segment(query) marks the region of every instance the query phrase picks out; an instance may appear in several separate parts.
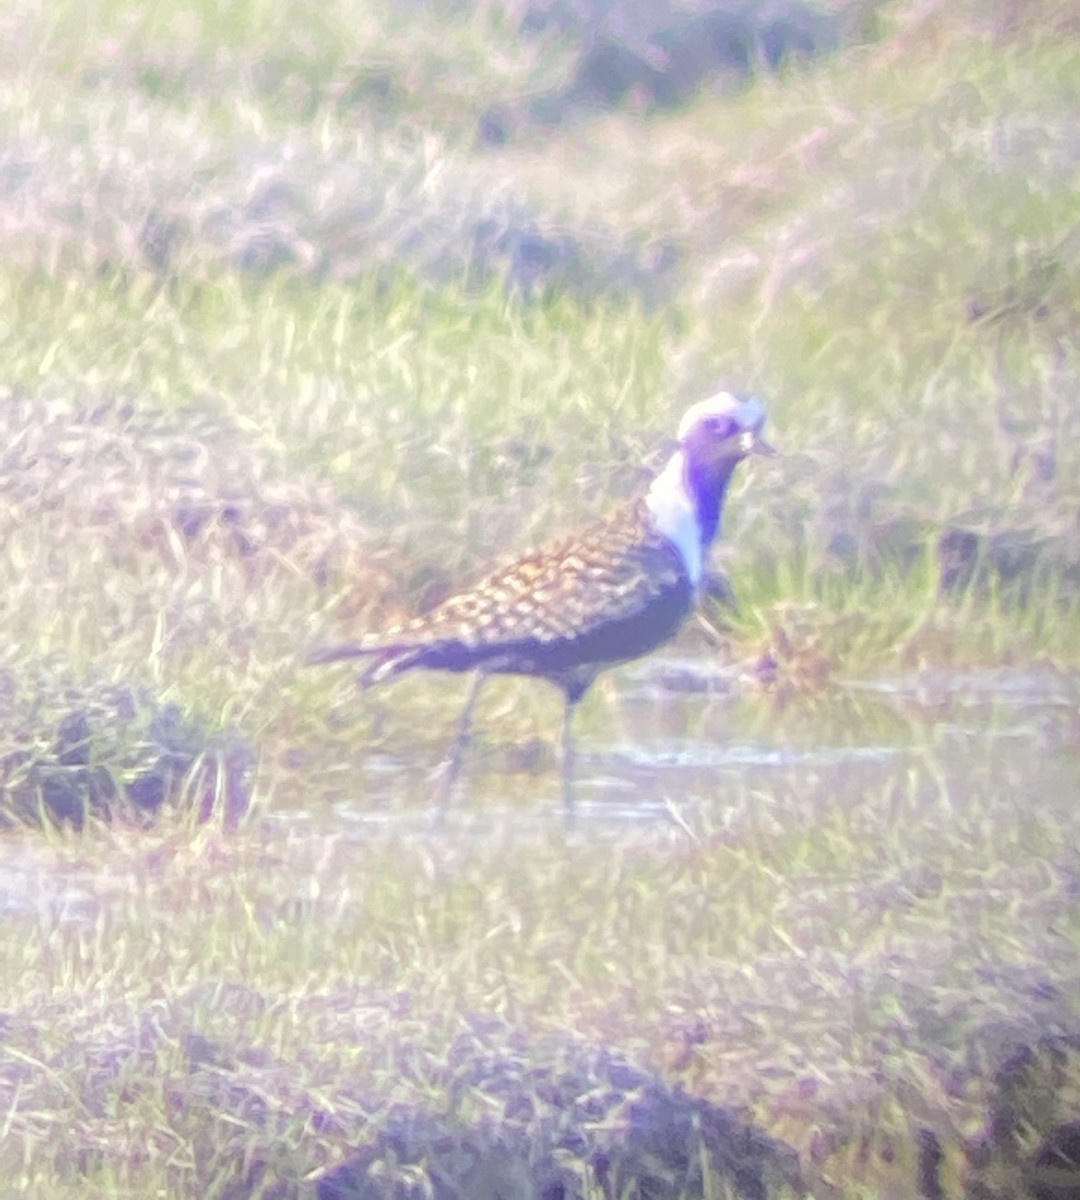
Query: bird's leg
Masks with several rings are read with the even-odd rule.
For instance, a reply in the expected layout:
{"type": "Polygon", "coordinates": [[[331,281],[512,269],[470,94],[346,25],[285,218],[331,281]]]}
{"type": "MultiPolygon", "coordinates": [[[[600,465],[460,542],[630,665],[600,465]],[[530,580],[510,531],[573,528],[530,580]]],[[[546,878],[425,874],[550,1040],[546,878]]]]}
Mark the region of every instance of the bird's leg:
{"type": "Polygon", "coordinates": [[[573,822],[575,814],[575,804],[573,782],[575,747],[572,731],[572,721],[579,699],[567,694],[564,709],[561,745],[561,792],[565,819],[569,825],[573,822]]]}
{"type": "Polygon", "coordinates": [[[473,712],[481,689],[487,677],[483,671],[474,672],[454,743],[448,756],[438,769],[440,776],[436,796],[440,817],[450,802],[456,780],[461,768],[465,751],[471,740],[471,732],[473,712]]]}

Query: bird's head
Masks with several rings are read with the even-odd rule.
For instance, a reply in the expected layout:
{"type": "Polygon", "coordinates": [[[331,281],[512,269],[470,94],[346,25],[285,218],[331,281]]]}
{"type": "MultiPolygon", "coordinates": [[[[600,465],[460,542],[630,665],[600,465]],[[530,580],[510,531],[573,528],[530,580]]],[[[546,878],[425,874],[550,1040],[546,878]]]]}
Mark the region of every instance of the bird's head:
{"type": "Polygon", "coordinates": [[[737,395],[727,392],[720,392],[695,404],[684,414],[678,430],[678,440],[690,469],[710,476],[720,473],[726,476],[738,461],[752,454],[771,455],[777,453],[761,436],[766,417],[764,407],[758,397],[737,395]]]}
{"type": "Polygon", "coordinates": [[[656,526],[678,549],[692,583],[697,586],[703,571],[703,553],[719,532],[721,510],[726,490],[738,462],[752,454],[776,454],[772,447],[760,436],[765,420],[764,406],[756,397],[720,392],[693,405],[685,414],[678,428],[678,448],[651,486],[645,500],[656,526]]]}

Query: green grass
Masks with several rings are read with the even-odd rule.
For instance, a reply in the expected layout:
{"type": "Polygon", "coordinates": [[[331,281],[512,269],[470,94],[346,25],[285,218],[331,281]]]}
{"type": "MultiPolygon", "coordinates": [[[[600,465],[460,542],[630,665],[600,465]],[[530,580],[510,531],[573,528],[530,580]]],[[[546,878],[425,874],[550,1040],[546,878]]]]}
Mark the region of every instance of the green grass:
{"type": "MultiPolygon", "coordinates": [[[[1077,553],[1080,263],[1074,165],[1080,73],[1067,5],[877,5],[880,37],[806,69],[649,118],[614,112],[478,153],[475,121],[490,103],[554,88],[572,71],[572,46],[516,37],[501,6],[262,3],[21,5],[0,40],[0,529],[5,575],[0,617],[3,788],[26,750],[50,755],[58,716],[95,688],[130,687],[254,748],[256,815],[235,837],[180,821],[160,829],[8,830],[0,841],[0,1166],[14,1195],[310,1198],[318,1174],[393,1127],[393,1105],[437,1114],[466,1139],[439,1152],[491,1164],[469,1199],[529,1194],[518,1158],[484,1140],[523,1103],[559,1089],[605,1097],[598,1127],[620,1128],[630,1109],[597,1056],[603,1046],[697,1098],[746,1110],[765,1132],[794,1146],[814,1194],[913,1194],[925,1130],[941,1142],[944,1192],[1012,1196],[1029,1185],[1036,1142],[1075,1116],[1076,1052],[1043,1036],[1075,1029],[1077,553]],[[704,609],[719,638],[681,643],[702,671],[734,662],[734,700],[658,689],[624,700],[625,674],[600,683],[578,717],[588,776],[638,784],[651,816],[568,831],[550,817],[557,697],[525,681],[491,685],[459,809],[438,835],[421,818],[462,691],[454,678],[412,682],[358,700],[350,676],[301,668],[303,648],[390,622],[519,549],[609,509],[648,478],[687,403],[722,383],[762,394],[781,457],[744,466],[729,500],[719,558],[739,605],[704,609]],[[577,240],[583,257],[527,299],[469,262],[476,223],[507,216],[577,240]],[[1039,681],[1014,708],[968,703],[948,682],[970,667],[1039,681]],[[711,766],[707,751],[745,742],[768,752],[860,751],[850,759],[711,766]],[[859,702],[844,680],[917,679],[891,703],[859,702]],[[942,586],[949,535],[981,538],[955,586],[942,586]],[[704,753],[703,765],[633,759],[636,745],[704,753]],[[653,289],[644,266],[671,250],[678,266],[653,289]],[[16,707],[26,681],[46,678],[56,694],[16,707]]],[[[731,1175],[718,1167],[685,1184],[686,1199],[731,1194],[731,1175]]],[[[113,760],[133,771],[144,735],[125,730],[113,760]]],[[[583,1153],[560,1148],[568,1169],[601,1195],[583,1153]]],[[[559,1114],[540,1105],[527,1135],[540,1147],[559,1114]]]]}
{"type": "Polygon", "coordinates": [[[67,880],[69,900],[41,896],[40,911],[12,916],[0,956],[14,1017],[4,1048],[25,1090],[11,1101],[7,1163],[31,1189],[51,1187],[87,1157],[120,1182],[91,1193],[125,1195],[171,1161],[171,1195],[212,1194],[216,1170],[234,1180],[241,1152],[258,1160],[274,1145],[283,1156],[271,1175],[334,1160],[359,1134],[357,1113],[391,1097],[444,1110],[447,1068],[484,1087],[484,1055],[522,1054],[502,1024],[539,1048],[549,1034],[569,1030],[588,1043],[644,1049],[695,1092],[753,1108],[769,1127],[797,1144],[811,1136],[815,1113],[844,1111],[844,1098],[859,1093],[876,1111],[871,1127],[857,1111],[831,1123],[837,1159],[863,1178],[902,1178],[909,1166],[907,1150],[857,1164],[857,1139],[904,1146],[921,1118],[917,1106],[949,1080],[980,1087],[981,1070],[965,1060],[993,1022],[1008,1026],[1033,962],[1054,963],[1056,942],[1075,921],[1064,885],[1049,865],[1064,853],[1063,794],[1022,830],[1011,819],[1015,775],[1004,752],[971,773],[964,796],[940,789],[929,772],[865,789],[858,804],[838,804],[829,786],[810,788],[797,772],[766,787],[729,789],[722,829],[704,812],[668,836],[569,836],[557,827],[494,828],[478,839],[282,824],[223,843],[217,836],[96,834],[89,843],[55,837],[32,854],[40,880],[67,880]],[[34,1142],[49,1110],[63,1116],[67,1151],[34,1142]],[[273,1113],[301,1122],[287,1138],[274,1117],[257,1116],[249,1087],[270,1098],[273,1113]],[[909,1030],[881,1073],[881,1042],[909,1030]],[[335,1120],[321,1131],[300,1119],[314,1107],[335,1120]],[[217,1070],[233,1089],[207,1102],[217,1070]],[[185,1160],[202,1139],[209,1158],[185,1160]],[[107,889],[97,875],[102,858],[109,862],[107,889]],[[968,980],[977,969],[984,981],[974,995],[968,980]]]}

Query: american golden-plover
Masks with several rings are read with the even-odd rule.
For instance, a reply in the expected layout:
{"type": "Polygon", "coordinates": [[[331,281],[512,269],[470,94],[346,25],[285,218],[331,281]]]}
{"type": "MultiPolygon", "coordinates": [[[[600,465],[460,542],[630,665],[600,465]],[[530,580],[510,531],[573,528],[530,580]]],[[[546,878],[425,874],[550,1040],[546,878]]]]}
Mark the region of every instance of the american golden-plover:
{"type": "Polygon", "coordinates": [[[440,808],[449,799],[469,740],[474,708],[483,682],[494,673],[543,678],[561,690],[565,700],[562,735],[562,798],[568,812],[572,810],[573,744],[571,723],[575,707],[601,670],[646,654],[670,639],[695,607],[703,581],[705,554],[718,532],[725,493],[736,465],[749,454],[774,452],[761,437],[766,412],[758,398],[721,392],[690,407],[678,427],[678,447],[642,496],[574,536],[543,547],[494,572],[475,587],[453,596],[425,615],[356,642],[317,648],[307,658],[312,664],[367,658],[359,683],[366,687],[418,668],[475,674],[441,783],[440,808]]]}

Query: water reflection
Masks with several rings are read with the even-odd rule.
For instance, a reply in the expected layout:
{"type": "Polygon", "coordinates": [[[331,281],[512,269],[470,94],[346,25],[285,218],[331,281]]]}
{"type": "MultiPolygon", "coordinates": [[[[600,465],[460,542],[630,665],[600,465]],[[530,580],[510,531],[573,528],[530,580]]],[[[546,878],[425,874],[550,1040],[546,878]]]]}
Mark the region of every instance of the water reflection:
{"type": "MultiPolygon", "coordinates": [[[[594,707],[580,727],[576,788],[582,822],[667,824],[673,804],[722,811],[748,790],[768,793],[793,787],[828,790],[840,805],[910,773],[955,785],[960,795],[989,769],[1012,786],[1055,790],[1046,774],[1070,773],[1071,756],[1055,767],[1058,732],[1076,720],[1075,684],[1055,671],[925,672],[853,681],[795,703],[775,704],[769,694],[741,686],[732,672],[701,660],[652,659],[617,674],[606,703],[594,707]]],[[[367,749],[355,739],[307,756],[303,793],[310,798],[313,784],[341,816],[358,823],[411,825],[430,810],[432,767],[442,750],[437,740],[391,752],[367,749]],[[319,764],[335,760],[334,769],[318,781],[319,764]]],[[[521,830],[562,818],[551,742],[536,737],[524,746],[483,741],[470,761],[469,783],[454,807],[452,826],[461,830],[506,814],[521,830]]]]}

